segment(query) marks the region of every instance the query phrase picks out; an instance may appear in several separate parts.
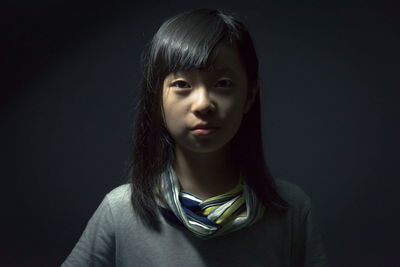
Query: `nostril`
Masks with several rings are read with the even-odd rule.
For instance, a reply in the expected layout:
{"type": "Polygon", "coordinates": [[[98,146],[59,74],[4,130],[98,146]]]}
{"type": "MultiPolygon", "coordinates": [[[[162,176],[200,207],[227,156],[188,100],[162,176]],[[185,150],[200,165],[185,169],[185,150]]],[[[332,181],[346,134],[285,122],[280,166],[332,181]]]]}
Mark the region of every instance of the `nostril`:
{"type": "Polygon", "coordinates": [[[209,103],[205,105],[198,106],[194,108],[194,113],[200,114],[204,114],[211,113],[215,111],[215,105],[210,102],[211,103],[209,103]]]}

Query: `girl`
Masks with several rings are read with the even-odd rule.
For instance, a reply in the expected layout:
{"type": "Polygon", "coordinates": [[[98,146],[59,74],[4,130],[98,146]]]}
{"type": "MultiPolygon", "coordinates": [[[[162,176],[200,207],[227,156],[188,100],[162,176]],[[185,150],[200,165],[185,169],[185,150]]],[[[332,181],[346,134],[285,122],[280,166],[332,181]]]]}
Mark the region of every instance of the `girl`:
{"type": "Polygon", "coordinates": [[[320,235],[313,221],[309,197],[296,185],[280,180],[274,180],[265,164],[262,147],[258,69],[258,61],[251,37],[243,24],[233,17],[218,10],[200,9],[180,14],[164,22],[154,37],[145,56],[145,67],[130,170],[130,181],[108,193],[89,222],[82,236],[62,266],[281,266],[328,266],[320,235]]]}

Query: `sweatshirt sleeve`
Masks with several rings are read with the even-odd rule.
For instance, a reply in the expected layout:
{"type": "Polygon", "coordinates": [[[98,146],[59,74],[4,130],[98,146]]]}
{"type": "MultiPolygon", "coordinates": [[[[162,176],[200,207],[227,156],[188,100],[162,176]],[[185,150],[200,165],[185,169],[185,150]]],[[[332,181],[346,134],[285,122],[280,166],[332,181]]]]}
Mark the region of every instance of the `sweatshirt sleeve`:
{"type": "Polygon", "coordinates": [[[326,254],[325,253],[321,234],[317,224],[313,215],[312,207],[310,208],[306,214],[305,223],[305,267],[325,267],[329,266],[326,254]]]}
{"type": "Polygon", "coordinates": [[[82,235],[70,254],[61,266],[62,267],[75,267],[94,266],[98,267],[107,266],[115,266],[115,236],[113,226],[113,219],[108,198],[106,196],[101,203],[89,221],[82,235]]]}

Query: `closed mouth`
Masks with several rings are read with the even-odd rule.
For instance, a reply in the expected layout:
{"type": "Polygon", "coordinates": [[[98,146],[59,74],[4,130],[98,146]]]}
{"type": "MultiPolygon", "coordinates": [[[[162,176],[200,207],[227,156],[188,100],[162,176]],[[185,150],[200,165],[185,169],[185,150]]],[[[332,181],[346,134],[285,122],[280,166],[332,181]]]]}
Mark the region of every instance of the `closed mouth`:
{"type": "Polygon", "coordinates": [[[199,127],[194,127],[193,130],[200,129],[217,129],[217,127],[207,126],[197,126],[199,127]]]}
{"type": "Polygon", "coordinates": [[[192,129],[193,134],[196,135],[207,135],[215,132],[218,129],[215,127],[199,127],[192,129]]]}

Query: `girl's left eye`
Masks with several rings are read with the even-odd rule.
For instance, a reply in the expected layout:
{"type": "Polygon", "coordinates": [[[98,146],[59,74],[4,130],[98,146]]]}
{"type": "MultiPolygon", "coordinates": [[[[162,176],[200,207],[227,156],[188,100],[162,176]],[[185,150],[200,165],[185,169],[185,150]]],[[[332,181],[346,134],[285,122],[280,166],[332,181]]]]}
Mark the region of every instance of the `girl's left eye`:
{"type": "Polygon", "coordinates": [[[219,80],[217,83],[217,87],[231,87],[232,85],[232,81],[229,79],[221,79],[223,80],[219,80]]]}
{"type": "Polygon", "coordinates": [[[176,81],[171,85],[178,88],[186,88],[190,87],[188,83],[184,81],[180,80],[176,81]]]}

